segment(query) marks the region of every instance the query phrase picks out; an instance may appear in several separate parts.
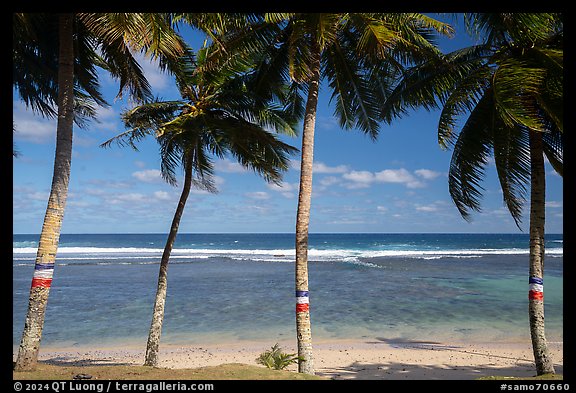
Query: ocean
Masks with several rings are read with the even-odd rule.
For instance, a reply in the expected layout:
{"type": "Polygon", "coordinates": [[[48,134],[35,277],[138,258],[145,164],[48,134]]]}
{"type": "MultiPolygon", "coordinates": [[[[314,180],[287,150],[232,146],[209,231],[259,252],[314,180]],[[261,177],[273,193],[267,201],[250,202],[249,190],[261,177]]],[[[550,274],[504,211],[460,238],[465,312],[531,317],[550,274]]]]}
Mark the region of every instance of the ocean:
{"type": "MultiPolygon", "coordinates": [[[[309,240],[309,288],[313,340],[350,339],[392,339],[470,342],[529,342],[528,311],[528,234],[311,234],[309,240]]],[[[161,343],[188,345],[244,341],[275,342],[295,339],[294,234],[178,234],[168,269],[168,292],[161,343]]],[[[68,347],[134,345],[145,347],[156,290],[159,263],[167,234],[62,234],[45,320],[42,347],[68,347]]],[[[547,234],[544,284],[547,341],[563,341],[563,234],[547,234]]],[[[13,346],[18,347],[23,327],[39,235],[13,234],[13,346]]]]}

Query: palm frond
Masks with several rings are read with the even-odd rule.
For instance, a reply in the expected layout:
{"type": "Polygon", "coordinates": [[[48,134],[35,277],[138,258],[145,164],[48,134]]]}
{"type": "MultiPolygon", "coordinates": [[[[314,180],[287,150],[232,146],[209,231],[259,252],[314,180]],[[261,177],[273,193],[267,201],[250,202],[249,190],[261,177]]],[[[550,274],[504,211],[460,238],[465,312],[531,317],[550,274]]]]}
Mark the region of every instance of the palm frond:
{"type": "Polygon", "coordinates": [[[52,118],[56,116],[58,55],[56,45],[58,34],[58,27],[55,18],[42,13],[30,14],[14,13],[13,19],[12,64],[13,86],[18,90],[18,94],[25,104],[35,112],[47,117],[52,118]]]}
{"type": "Polygon", "coordinates": [[[527,66],[525,62],[510,58],[508,58],[498,63],[498,67],[494,74],[492,82],[494,89],[494,95],[497,108],[503,120],[508,127],[512,127],[516,124],[529,128],[536,131],[543,131],[545,126],[542,121],[536,101],[536,97],[542,89],[545,79],[546,73],[544,69],[538,68],[534,68],[527,66]]]}
{"type": "Polygon", "coordinates": [[[124,90],[128,90],[133,97],[141,101],[145,101],[151,98],[151,88],[133,54],[139,52],[152,59],[157,59],[161,69],[176,72],[178,64],[177,59],[185,53],[187,49],[185,42],[171,26],[171,18],[170,14],[154,13],[80,13],[77,18],[90,32],[95,40],[95,46],[99,48],[103,61],[102,65],[120,82],[118,97],[122,96],[124,90]]]}
{"type": "Polygon", "coordinates": [[[125,44],[123,38],[119,38],[114,41],[107,41],[102,44],[100,50],[103,68],[109,72],[111,76],[119,81],[119,90],[117,94],[117,98],[122,98],[124,90],[128,90],[129,94],[136,100],[142,102],[151,99],[152,96],[151,87],[143,72],[142,68],[138,62],[133,56],[129,49],[125,44]]]}
{"type": "MultiPolygon", "coordinates": [[[[13,84],[26,106],[36,113],[49,118],[55,117],[57,112],[58,72],[58,36],[57,17],[52,15],[38,13],[36,14],[14,14],[13,43],[13,84]]],[[[94,105],[109,106],[103,98],[99,90],[98,78],[94,65],[94,58],[89,35],[79,25],[76,32],[77,50],[74,69],[75,123],[81,127],[85,126],[88,120],[95,117],[94,105]]]]}
{"type": "MultiPolygon", "coordinates": [[[[454,142],[454,129],[456,125],[458,117],[472,111],[484,93],[488,85],[488,81],[491,75],[491,69],[487,66],[483,65],[478,67],[471,67],[467,73],[460,76],[461,80],[455,81],[451,93],[445,101],[439,118],[438,129],[438,142],[442,149],[446,149],[454,142]]],[[[459,71],[451,73],[451,78],[459,71]]],[[[443,94],[441,92],[436,94],[443,94]]]]}
{"type": "MultiPolygon", "coordinates": [[[[217,193],[218,191],[214,181],[214,166],[213,161],[207,153],[201,137],[195,140],[196,143],[191,143],[189,142],[184,145],[187,153],[183,155],[183,161],[188,159],[192,160],[192,166],[193,170],[192,183],[195,188],[213,193],[217,193]]],[[[182,166],[186,166],[185,161],[182,166]]]]}
{"type": "Polygon", "coordinates": [[[181,163],[182,157],[184,153],[183,146],[175,136],[170,134],[164,134],[156,138],[160,147],[160,170],[162,178],[168,183],[173,186],[177,186],[177,181],[176,170],[181,163]]]}
{"type": "Polygon", "coordinates": [[[491,45],[498,46],[510,42],[515,42],[519,45],[525,47],[529,47],[536,43],[547,40],[551,35],[555,33],[558,27],[558,15],[553,13],[465,13],[465,21],[467,29],[472,36],[479,37],[484,37],[484,42],[491,45]]]}
{"type": "Polygon", "coordinates": [[[431,23],[432,18],[427,17],[421,14],[409,13],[402,13],[400,14],[393,14],[390,17],[391,22],[398,27],[398,36],[399,38],[391,49],[389,56],[393,57],[405,65],[417,64],[439,56],[441,53],[435,43],[439,34],[450,36],[453,28],[449,25],[441,22],[431,23]]]}
{"type": "Polygon", "coordinates": [[[522,209],[526,199],[526,185],[530,184],[530,152],[528,134],[526,130],[519,127],[508,128],[503,121],[495,121],[495,127],[491,130],[493,134],[494,158],[504,202],[519,229],[521,229],[520,224],[522,220],[522,209]]]}
{"type": "Polygon", "coordinates": [[[290,79],[298,83],[303,83],[309,80],[311,76],[311,71],[310,66],[312,58],[311,50],[310,33],[305,20],[299,19],[291,20],[286,30],[287,39],[288,69],[290,79]]]}
{"type": "MultiPolygon", "coordinates": [[[[220,68],[228,62],[240,62],[246,59],[252,59],[264,52],[278,41],[278,36],[283,34],[283,30],[275,23],[269,23],[265,22],[263,16],[258,14],[248,14],[250,17],[246,20],[249,22],[235,28],[220,32],[217,37],[214,37],[215,43],[205,64],[198,68],[198,72],[220,68]]],[[[201,29],[206,31],[206,28],[201,29]]]]}
{"type": "Polygon", "coordinates": [[[212,116],[210,122],[210,132],[206,133],[209,138],[207,145],[213,154],[222,158],[226,153],[231,154],[242,166],[255,172],[269,182],[279,182],[281,178],[281,173],[289,168],[289,157],[298,150],[281,141],[272,133],[253,123],[222,113],[220,117],[212,116]]]}
{"type": "Polygon", "coordinates": [[[485,175],[485,170],[492,147],[491,132],[490,130],[494,128],[496,119],[492,103],[493,97],[489,90],[475,107],[462,128],[455,143],[450,164],[448,177],[449,193],[458,210],[464,219],[470,220],[470,210],[481,211],[480,202],[482,195],[483,188],[480,184],[485,175]]]}
{"type": "Polygon", "coordinates": [[[113,142],[120,146],[129,146],[138,151],[136,143],[144,138],[157,132],[168,122],[174,117],[174,113],[180,110],[186,104],[182,101],[159,101],[157,98],[156,101],[133,108],[122,113],[121,116],[125,126],[128,130],[121,133],[109,139],[101,144],[101,147],[110,147],[113,142]]]}
{"type": "Polygon", "coordinates": [[[214,182],[214,167],[212,159],[206,150],[206,136],[203,132],[193,129],[186,132],[167,132],[156,137],[160,147],[160,156],[161,160],[160,167],[161,174],[164,180],[173,186],[177,185],[177,178],[176,171],[179,167],[186,168],[190,165],[191,173],[191,185],[195,188],[207,191],[211,193],[216,193],[217,189],[214,182]]]}
{"type": "Polygon", "coordinates": [[[326,53],[323,69],[332,90],[331,100],[336,99],[335,111],[340,121],[340,126],[344,128],[358,127],[374,139],[376,138],[379,130],[378,118],[379,114],[379,104],[369,82],[369,71],[361,69],[356,61],[351,48],[347,48],[336,41],[326,53]]]}
{"type": "Polygon", "coordinates": [[[557,174],[558,173],[563,178],[563,155],[564,135],[556,126],[551,126],[551,131],[543,134],[543,147],[544,153],[546,157],[557,174]]]}
{"type": "Polygon", "coordinates": [[[291,19],[297,15],[294,13],[265,13],[264,15],[264,19],[267,23],[276,24],[282,23],[287,21],[291,19]]]}
{"type": "MultiPolygon", "coordinates": [[[[484,65],[487,48],[483,46],[475,46],[458,50],[442,56],[429,58],[426,62],[410,67],[405,71],[393,90],[386,99],[381,109],[381,117],[389,123],[395,118],[401,117],[409,107],[414,109],[422,107],[428,110],[437,109],[452,96],[452,107],[457,102],[464,102],[469,98],[475,98],[475,90],[479,88],[480,81],[486,77],[487,66],[484,65]],[[460,87],[460,94],[454,91],[460,87]]],[[[446,108],[446,113],[454,113],[455,108],[446,108]]],[[[446,145],[440,137],[440,145],[446,145]]],[[[453,125],[452,121],[446,124],[453,125]]],[[[450,131],[445,134],[450,136],[450,131]]],[[[440,134],[444,133],[441,129],[440,134]]]]}
{"type": "Polygon", "coordinates": [[[552,48],[540,48],[536,47],[526,49],[524,53],[523,59],[532,67],[545,70],[546,75],[542,87],[535,96],[538,107],[542,109],[547,116],[554,121],[556,127],[563,132],[563,110],[564,106],[563,93],[563,76],[564,72],[563,61],[563,50],[552,48]]]}
{"type": "Polygon", "coordinates": [[[449,38],[453,38],[455,33],[454,27],[448,23],[442,22],[424,14],[418,13],[413,13],[408,15],[414,22],[416,24],[421,26],[426,29],[434,31],[444,36],[449,38]]]}
{"type": "Polygon", "coordinates": [[[314,31],[314,35],[316,39],[316,43],[320,49],[320,51],[323,51],[337,40],[338,36],[339,27],[348,16],[348,14],[342,13],[311,13],[306,15],[305,19],[306,19],[310,30],[314,31]]]}

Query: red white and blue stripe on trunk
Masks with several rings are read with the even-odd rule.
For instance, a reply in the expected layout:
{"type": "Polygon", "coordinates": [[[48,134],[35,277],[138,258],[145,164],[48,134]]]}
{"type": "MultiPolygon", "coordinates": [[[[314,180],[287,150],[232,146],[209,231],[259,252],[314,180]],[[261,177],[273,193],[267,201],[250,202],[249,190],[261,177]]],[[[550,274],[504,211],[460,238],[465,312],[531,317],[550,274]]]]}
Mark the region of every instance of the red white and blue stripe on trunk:
{"type": "Polygon", "coordinates": [[[529,299],[532,300],[543,300],[543,279],[538,277],[530,277],[529,280],[529,299]]]}
{"type": "Polygon", "coordinates": [[[32,282],[32,288],[36,288],[40,287],[45,288],[50,288],[52,282],[54,267],[54,263],[47,264],[43,264],[39,263],[35,265],[35,269],[32,282]]]}
{"type": "Polygon", "coordinates": [[[296,313],[304,312],[308,312],[309,310],[309,292],[307,291],[300,291],[296,290],[296,313]]]}

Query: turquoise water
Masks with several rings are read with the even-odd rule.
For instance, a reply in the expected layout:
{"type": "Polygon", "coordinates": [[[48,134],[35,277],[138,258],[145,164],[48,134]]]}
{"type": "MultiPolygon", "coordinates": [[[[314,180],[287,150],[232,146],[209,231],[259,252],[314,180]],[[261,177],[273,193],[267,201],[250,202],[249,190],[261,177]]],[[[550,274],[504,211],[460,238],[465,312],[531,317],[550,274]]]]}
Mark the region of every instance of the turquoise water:
{"type": "MultiPolygon", "coordinates": [[[[512,234],[313,234],[310,238],[310,303],[314,339],[352,338],[387,338],[483,341],[529,341],[528,318],[528,236],[512,234]]],[[[289,234],[180,234],[176,242],[168,274],[168,294],[162,340],[166,343],[187,344],[243,340],[274,342],[295,337],[294,292],[294,236],[289,234]]],[[[153,307],[159,263],[166,234],[62,235],[45,322],[43,346],[131,343],[145,345],[153,307]]],[[[561,341],[563,337],[563,235],[547,235],[547,254],[544,279],[547,334],[549,341],[561,341]]],[[[18,345],[24,322],[38,235],[13,235],[13,345],[18,345]]]]}

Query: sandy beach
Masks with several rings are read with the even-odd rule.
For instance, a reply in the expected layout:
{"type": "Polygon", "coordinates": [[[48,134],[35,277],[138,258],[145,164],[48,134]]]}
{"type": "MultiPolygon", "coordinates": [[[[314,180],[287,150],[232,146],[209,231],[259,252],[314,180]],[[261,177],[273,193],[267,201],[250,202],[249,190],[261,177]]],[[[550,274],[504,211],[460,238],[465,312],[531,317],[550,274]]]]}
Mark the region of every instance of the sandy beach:
{"type": "MultiPolygon", "coordinates": [[[[321,341],[314,344],[314,360],[317,375],[338,380],[465,380],[475,379],[485,376],[503,376],[526,377],[534,376],[535,372],[530,343],[448,343],[379,338],[360,341],[321,341]]],[[[232,363],[256,364],[255,359],[261,353],[270,348],[269,344],[254,342],[237,342],[217,345],[213,344],[192,347],[172,345],[161,346],[160,367],[171,368],[192,368],[232,363]]],[[[128,364],[141,365],[144,360],[144,348],[128,347],[90,348],[76,348],[46,348],[40,351],[40,360],[57,365],[107,365],[128,364]]],[[[549,342],[557,373],[563,373],[563,346],[561,342],[549,342]]],[[[295,344],[290,342],[280,342],[281,346],[285,352],[296,352],[295,344]]],[[[292,365],[289,370],[296,370],[296,366],[292,365]]]]}

